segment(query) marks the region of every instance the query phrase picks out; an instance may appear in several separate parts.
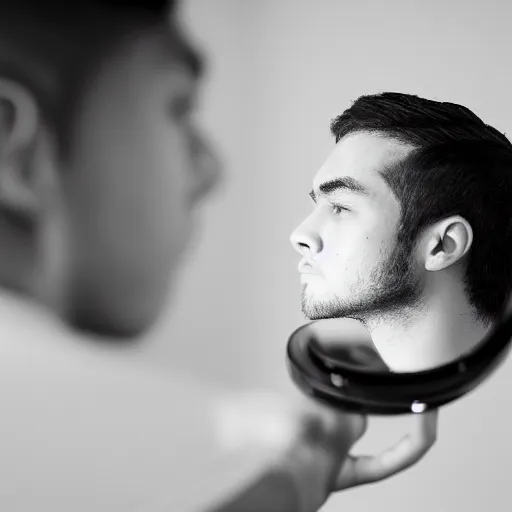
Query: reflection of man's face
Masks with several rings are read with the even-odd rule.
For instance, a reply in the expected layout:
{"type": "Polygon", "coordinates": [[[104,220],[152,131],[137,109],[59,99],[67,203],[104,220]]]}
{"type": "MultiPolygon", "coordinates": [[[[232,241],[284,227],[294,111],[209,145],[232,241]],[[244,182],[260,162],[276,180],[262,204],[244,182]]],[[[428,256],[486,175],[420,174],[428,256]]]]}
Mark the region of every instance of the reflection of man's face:
{"type": "Polygon", "coordinates": [[[291,236],[291,242],[303,257],[299,266],[303,288],[302,304],[304,315],[310,319],[341,317],[350,317],[363,320],[369,316],[392,312],[398,309],[415,304],[421,293],[421,282],[419,270],[415,269],[410,251],[397,241],[400,213],[400,205],[378,171],[406,155],[408,149],[388,139],[365,133],[355,133],[341,140],[315,177],[313,190],[311,194],[316,206],[313,211],[291,236]]]}
{"type": "MultiPolygon", "coordinates": [[[[219,168],[214,155],[196,129],[191,118],[197,84],[190,68],[168,41],[170,34],[164,29],[152,29],[140,32],[106,61],[102,70],[87,90],[78,110],[68,170],[63,170],[66,207],[63,213],[69,226],[64,244],[68,248],[72,279],[69,284],[72,301],[74,321],[87,328],[105,329],[127,334],[135,333],[148,326],[158,313],[165,298],[170,274],[186,248],[194,223],[194,208],[198,200],[206,194],[218,180],[219,168]]],[[[49,255],[47,261],[56,260],[49,255]]]]}

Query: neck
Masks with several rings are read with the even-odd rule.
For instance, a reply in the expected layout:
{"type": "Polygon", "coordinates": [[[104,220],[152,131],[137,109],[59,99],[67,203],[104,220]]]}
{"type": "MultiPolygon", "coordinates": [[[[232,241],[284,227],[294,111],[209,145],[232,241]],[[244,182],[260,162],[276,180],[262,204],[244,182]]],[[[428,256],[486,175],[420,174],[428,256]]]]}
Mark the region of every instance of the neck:
{"type": "Polygon", "coordinates": [[[474,310],[468,303],[466,295],[459,278],[449,275],[437,275],[426,285],[424,299],[420,307],[402,317],[383,317],[376,319],[368,319],[365,323],[382,358],[391,370],[397,372],[412,372],[425,370],[451,362],[468,352],[482,340],[492,326],[487,325],[477,318],[474,310]]]}

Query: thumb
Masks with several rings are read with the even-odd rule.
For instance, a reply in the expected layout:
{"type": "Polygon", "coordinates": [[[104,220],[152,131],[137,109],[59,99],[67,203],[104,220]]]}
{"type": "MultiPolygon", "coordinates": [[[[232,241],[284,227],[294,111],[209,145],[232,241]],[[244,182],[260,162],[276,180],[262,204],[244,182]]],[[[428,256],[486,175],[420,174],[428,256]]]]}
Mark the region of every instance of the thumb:
{"type": "Polygon", "coordinates": [[[349,455],[342,468],[336,484],[336,490],[340,490],[369,483],[374,483],[388,478],[412,466],[424,457],[436,441],[437,431],[438,411],[434,410],[417,415],[413,431],[392,447],[376,456],[355,456],[349,455]]]}

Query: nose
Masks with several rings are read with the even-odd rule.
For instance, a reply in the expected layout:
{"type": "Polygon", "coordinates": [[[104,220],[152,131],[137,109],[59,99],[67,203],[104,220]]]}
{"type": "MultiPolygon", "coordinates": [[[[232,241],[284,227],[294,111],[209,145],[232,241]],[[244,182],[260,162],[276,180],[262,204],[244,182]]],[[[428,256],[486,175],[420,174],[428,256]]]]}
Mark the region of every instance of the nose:
{"type": "Polygon", "coordinates": [[[192,193],[192,201],[196,203],[212,193],[222,180],[223,174],[222,165],[212,145],[208,142],[204,136],[196,131],[192,135],[191,146],[191,155],[195,178],[192,193]]]}
{"type": "Polygon", "coordinates": [[[313,257],[322,250],[322,240],[318,233],[309,226],[307,220],[292,232],[290,237],[290,241],[294,249],[307,259],[313,257]]]}

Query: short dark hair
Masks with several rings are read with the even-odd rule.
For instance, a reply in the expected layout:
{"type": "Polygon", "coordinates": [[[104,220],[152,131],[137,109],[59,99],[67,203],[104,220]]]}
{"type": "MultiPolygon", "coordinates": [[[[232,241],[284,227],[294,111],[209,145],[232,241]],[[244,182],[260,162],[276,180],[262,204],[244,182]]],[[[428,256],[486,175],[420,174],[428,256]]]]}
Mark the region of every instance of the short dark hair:
{"type": "Polygon", "coordinates": [[[401,214],[397,240],[412,249],[420,233],[429,226],[452,215],[460,215],[470,223],[474,234],[473,244],[465,260],[465,287],[470,302],[482,320],[493,321],[500,315],[512,289],[512,145],[505,135],[485,123],[470,110],[457,104],[430,100],[413,95],[387,92],[382,94],[362,96],[331,123],[331,131],[337,142],[347,135],[358,132],[367,132],[394,139],[412,148],[404,159],[379,171],[401,204],[401,214]]]}

